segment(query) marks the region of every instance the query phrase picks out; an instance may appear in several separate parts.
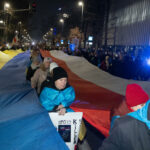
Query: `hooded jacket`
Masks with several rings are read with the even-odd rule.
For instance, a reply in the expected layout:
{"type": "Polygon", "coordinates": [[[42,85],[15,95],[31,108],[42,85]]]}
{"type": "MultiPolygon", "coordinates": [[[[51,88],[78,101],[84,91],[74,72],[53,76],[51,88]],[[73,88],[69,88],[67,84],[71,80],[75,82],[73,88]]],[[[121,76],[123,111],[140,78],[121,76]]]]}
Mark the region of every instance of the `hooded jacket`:
{"type": "Polygon", "coordinates": [[[118,119],[116,119],[113,127],[111,131],[110,135],[103,143],[99,150],[150,150],[150,99],[143,107],[135,112],[130,113],[118,119]]]}
{"type": "Polygon", "coordinates": [[[61,103],[66,109],[67,107],[67,112],[71,112],[74,111],[69,108],[69,107],[73,102],[75,99],[75,93],[74,88],[67,83],[66,88],[62,90],[58,90],[55,86],[53,81],[52,81],[49,86],[50,87],[45,87],[42,91],[40,95],[40,101],[43,107],[48,111],[55,111],[58,105],[59,106],[61,103]]]}

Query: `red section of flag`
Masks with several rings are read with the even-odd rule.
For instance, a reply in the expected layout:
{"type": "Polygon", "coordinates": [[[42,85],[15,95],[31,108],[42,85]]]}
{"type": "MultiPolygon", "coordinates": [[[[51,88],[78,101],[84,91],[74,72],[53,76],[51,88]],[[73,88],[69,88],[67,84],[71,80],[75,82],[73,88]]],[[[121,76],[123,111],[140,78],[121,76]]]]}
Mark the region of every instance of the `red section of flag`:
{"type": "Polygon", "coordinates": [[[50,57],[60,66],[64,68],[67,72],[69,76],[69,83],[75,88],[76,96],[76,100],[71,106],[71,108],[75,111],[83,112],[83,117],[92,125],[100,131],[103,135],[108,136],[110,127],[110,113],[112,109],[116,107],[121,103],[123,96],[104,88],[96,85],[79,77],[71,71],[65,63],[64,61],[60,60],[55,58],[50,55],[49,51],[41,51],[43,57],[50,57]]]}

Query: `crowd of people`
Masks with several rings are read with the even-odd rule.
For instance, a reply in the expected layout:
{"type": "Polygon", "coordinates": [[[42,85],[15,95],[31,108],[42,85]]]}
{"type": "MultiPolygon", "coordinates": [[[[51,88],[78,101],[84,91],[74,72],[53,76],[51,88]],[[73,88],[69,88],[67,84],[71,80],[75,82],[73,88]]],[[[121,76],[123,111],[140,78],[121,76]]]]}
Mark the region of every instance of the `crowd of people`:
{"type": "MultiPolygon", "coordinates": [[[[26,80],[27,80],[31,83],[31,87],[36,90],[38,96],[41,104],[48,112],[56,112],[60,115],[65,115],[65,113],[70,112],[74,112],[70,107],[70,105],[74,102],[75,98],[75,91],[73,87],[69,84],[68,79],[68,75],[65,69],[61,67],[49,57],[42,58],[39,49],[35,48],[31,53],[30,61],[27,66],[26,75],[26,80]]],[[[84,127],[80,129],[80,133],[83,133],[79,137],[80,140],[83,140],[85,132],[85,126],[83,121],[80,125],[84,127]]]]}
{"type": "Polygon", "coordinates": [[[31,82],[31,87],[36,89],[38,95],[41,103],[42,105],[46,110],[51,112],[52,111],[57,112],[62,115],[63,115],[67,112],[74,111],[69,108],[69,107],[73,102],[75,99],[75,92],[73,87],[69,85],[68,80],[68,76],[66,71],[61,67],[59,67],[55,62],[54,63],[50,57],[46,57],[42,59],[39,49],[37,49],[32,51],[30,59],[30,63],[29,63],[27,68],[26,79],[31,82]]]}
{"type": "Polygon", "coordinates": [[[71,49],[65,48],[63,50],[64,52],[70,55],[79,56],[81,56],[85,58],[91,63],[94,65],[98,66],[101,69],[111,74],[122,78],[129,79],[137,80],[148,81],[150,78],[150,50],[149,52],[150,47],[138,46],[129,46],[131,47],[123,46],[118,46],[116,47],[110,46],[106,48],[104,47],[102,47],[97,49],[93,48],[85,49],[76,49],[73,51],[69,50],[71,49]]]}
{"type": "MultiPolygon", "coordinates": [[[[121,150],[119,149],[126,150],[149,150],[150,148],[149,140],[150,140],[149,132],[150,126],[150,102],[148,94],[142,89],[142,87],[137,84],[129,84],[126,89],[126,94],[124,98],[116,110],[111,111],[111,126],[110,133],[109,137],[105,139],[102,145],[98,150],[121,150]],[[121,108],[125,108],[126,107],[125,111],[121,108]]],[[[26,79],[31,82],[31,87],[36,89],[40,101],[42,106],[49,112],[58,112],[61,116],[68,112],[74,112],[69,106],[74,102],[75,98],[75,92],[73,87],[69,85],[68,80],[68,76],[67,72],[49,57],[42,58],[38,49],[31,52],[30,62],[27,68],[26,79]]],[[[104,50],[95,50],[94,52],[90,52],[90,56],[97,56],[97,59],[101,58],[106,64],[106,70],[107,72],[110,68],[109,64],[113,63],[110,56],[113,55],[109,50],[106,54],[104,50]],[[108,65],[106,61],[110,61],[108,65]]],[[[83,56],[91,62],[91,57],[87,56],[87,51],[77,51],[70,54],[81,56],[83,56]]],[[[102,61],[98,60],[96,65],[103,69],[102,67],[103,65],[102,61]]],[[[121,60],[122,53],[114,53],[121,56],[116,56],[121,60]]],[[[131,57],[129,54],[123,53],[127,57],[131,57]]],[[[123,58],[128,62],[129,61],[127,58],[123,58]]],[[[93,65],[94,63],[97,61],[93,61],[93,65]]]]}

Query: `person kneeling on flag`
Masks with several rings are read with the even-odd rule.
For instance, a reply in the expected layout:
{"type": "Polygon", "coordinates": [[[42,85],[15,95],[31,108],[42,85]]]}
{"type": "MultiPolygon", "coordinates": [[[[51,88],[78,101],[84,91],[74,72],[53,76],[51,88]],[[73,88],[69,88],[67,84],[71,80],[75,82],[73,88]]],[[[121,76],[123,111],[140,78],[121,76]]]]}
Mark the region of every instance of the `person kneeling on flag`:
{"type": "Polygon", "coordinates": [[[75,92],[73,87],[69,85],[68,81],[68,77],[67,73],[64,69],[60,67],[57,67],[53,69],[53,73],[52,80],[49,85],[49,87],[45,87],[42,91],[40,95],[40,101],[42,105],[47,111],[52,112],[57,112],[61,115],[63,115],[67,112],[74,112],[73,110],[68,107],[73,103],[73,102],[75,99],[75,92]]]}

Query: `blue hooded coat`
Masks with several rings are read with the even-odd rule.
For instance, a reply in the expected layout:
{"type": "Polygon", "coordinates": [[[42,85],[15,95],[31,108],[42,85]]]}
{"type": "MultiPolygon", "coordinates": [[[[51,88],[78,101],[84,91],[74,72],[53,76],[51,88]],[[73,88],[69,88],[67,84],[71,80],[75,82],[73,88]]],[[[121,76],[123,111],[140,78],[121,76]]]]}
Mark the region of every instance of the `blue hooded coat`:
{"type": "Polygon", "coordinates": [[[68,107],[73,103],[73,102],[75,99],[75,92],[73,87],[69,86],[66,89],[62,90],[58,90],[54,88],[45,87],[41,93],[40,96],[40,101],[44,108],[48,111],[53,111],[53,109],[57,106],[61,104],[66,108],[67,108],[67,112],[72,112],[73,110],[68,107]]]}

